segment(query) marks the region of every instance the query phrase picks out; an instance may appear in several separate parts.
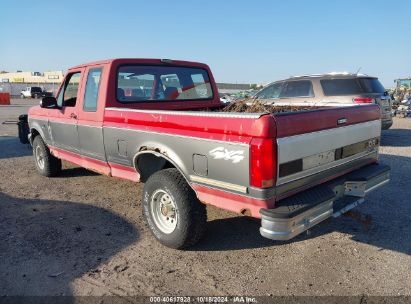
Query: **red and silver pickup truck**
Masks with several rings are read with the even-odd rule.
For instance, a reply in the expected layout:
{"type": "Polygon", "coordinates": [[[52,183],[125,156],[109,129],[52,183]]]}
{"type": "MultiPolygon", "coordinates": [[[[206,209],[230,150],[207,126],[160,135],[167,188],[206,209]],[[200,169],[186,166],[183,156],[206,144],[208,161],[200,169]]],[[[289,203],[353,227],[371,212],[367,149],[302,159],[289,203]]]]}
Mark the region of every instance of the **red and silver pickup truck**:
{"type": "Polygon", "coordinates": [[[34,160],[39,174],[50,177],[59,174],[63,160],[109,176],[145,183],[142,200],[143,212],[153,235],[164,245],[175,248],[186,248],[199,240],[206,227],[206,203],[241,214],[261,219],[260,235],[273,240],[288,240],[329,217],[335,217],[362,203],[366,194],[389,181],[390,168],[377,162],[381,126],[379,106],[375,105],[319,109],[282,113],[241,113],[219,112],[220,102],[216,84],[208,65],[193,62],[153,59],[115,59],[80,65],[69,69],[55,97],[46,97],[35,107],[28,110],[29,140],[33,147],[34,160]]]}

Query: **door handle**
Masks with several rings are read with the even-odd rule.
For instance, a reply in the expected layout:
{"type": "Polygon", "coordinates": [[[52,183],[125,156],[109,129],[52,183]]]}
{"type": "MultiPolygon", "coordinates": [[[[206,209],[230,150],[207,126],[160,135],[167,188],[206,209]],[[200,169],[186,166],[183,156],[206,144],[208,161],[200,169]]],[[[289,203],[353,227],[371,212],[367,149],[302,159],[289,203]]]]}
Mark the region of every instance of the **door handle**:
{"type": "Polygon", "coordinates": [[[77,119],[77,115],[75,113],[71,113],[69,117],[73,119],[77,119]]]}

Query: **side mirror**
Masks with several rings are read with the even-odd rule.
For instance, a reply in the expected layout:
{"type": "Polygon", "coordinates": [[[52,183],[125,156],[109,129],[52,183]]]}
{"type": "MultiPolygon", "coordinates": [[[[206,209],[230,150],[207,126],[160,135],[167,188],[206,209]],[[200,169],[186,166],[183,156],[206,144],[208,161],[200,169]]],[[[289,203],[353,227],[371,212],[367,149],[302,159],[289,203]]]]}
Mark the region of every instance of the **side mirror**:
{"type": "Polygon", "coordinates": [[[40,102],[40,107],[43,108],[57,108],[57,99],[54,97],[47,96],[49,97],[43,97],[40,102]]]}

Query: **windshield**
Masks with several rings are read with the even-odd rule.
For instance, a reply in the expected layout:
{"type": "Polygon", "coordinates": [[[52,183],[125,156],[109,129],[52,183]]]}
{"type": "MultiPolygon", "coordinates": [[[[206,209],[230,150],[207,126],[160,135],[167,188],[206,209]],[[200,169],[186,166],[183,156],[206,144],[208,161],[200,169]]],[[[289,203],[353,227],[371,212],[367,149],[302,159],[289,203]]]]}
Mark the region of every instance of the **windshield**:
{"type": "Polygon", "coordinates": [[[198,100],[207,99],[211,99],[213,95],[208,73],[205,69],[188,67],[170,66],[127,65],[119,67],[117,78],[117,98],[120,102],[125,103],[152,101],[198,100]]]}
{"type": "Polygon", "coordinates": [[[386,91],[377,78],[353,78],[349,79],[324,79],[320,81],[321,85],[326,96],[351,95],[363,94],[370,93],[378,93],[382,94],[386,91]]]}

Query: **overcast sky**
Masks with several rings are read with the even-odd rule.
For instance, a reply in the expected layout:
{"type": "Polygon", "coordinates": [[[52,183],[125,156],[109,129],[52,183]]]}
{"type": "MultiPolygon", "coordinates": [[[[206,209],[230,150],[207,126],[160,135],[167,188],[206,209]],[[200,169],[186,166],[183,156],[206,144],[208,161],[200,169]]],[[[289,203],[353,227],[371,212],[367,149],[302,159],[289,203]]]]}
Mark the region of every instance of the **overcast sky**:
{"type": "Polygon", "coordinates": [[[121,1],[76,1],[20,1],[2,1],[0,24],[0,70],[14,71],[19,70],[39,71],[52,70],[64,70],[73,65],[101,59],[121,57],[166,58],[200,61],[209,64],[218,82],[241,82],[264,83],[295,75],[336,71],[356,72],[360,67],[362,72],[379,77],[385,86],[392,86],[394,78],[411,76],[411,0],[385,1],[381,0],[299,1],[221,1],[204,0],[178,1],[121,1]]]}

